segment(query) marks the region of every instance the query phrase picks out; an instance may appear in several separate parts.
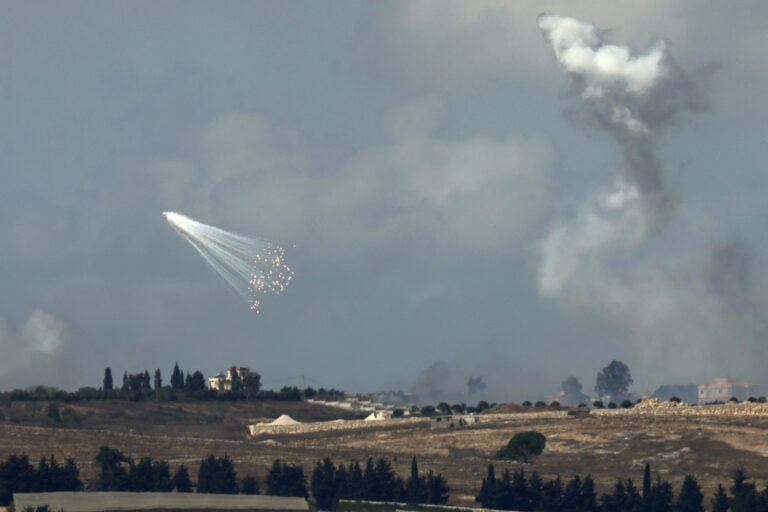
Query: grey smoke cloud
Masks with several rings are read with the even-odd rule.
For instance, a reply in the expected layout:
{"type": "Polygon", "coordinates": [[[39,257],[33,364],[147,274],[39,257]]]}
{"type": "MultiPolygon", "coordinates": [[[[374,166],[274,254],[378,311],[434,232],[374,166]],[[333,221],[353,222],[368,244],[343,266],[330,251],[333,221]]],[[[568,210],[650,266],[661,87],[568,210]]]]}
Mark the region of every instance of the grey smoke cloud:
{"type": "Polygon", "coordinates": [[[59,349],[63,342],[64,324],[57,319],[52,314],[40,309],[36,309],[25,322],[22,331],[22,336],[28,349],[47,354],[55,354],[59,349]]]}
{"type": "Polygon", "coordinates": [[[61,366],[57,364],[57,356],[66,342],[65,337],[66,327],[64,323],[50,313],[42,309],[38,308],[31,313],[20,327],[15,328],[0,317],[0,352],[3,356],[0,360],[0,386],[23,387],[21,376],[32,374],[36,376],[36,382],[42,384],[56,384],[55,376],[56,370],[61,366]]]}
{"type": "Polygon", "coordinates": [[[573,88],[582,102],[578,117],[591,127],[610,134],[614,139],[622,159],[623,166],[613,187],[603,188],[587,199],[574,220],[554,228],[543,244],[543,261],[539,271],[540,290],[544,296],[561,297],[570,282],[584,275],[584,267],[602,266],[601,258],[613,251],[637,247],[666,216],[668,199],[665,195],[663,170],[654,147],[654,133],[671,122],[677,112],[684,109],[701,110],[706,105],[698,84],[682,71],[669,54],[667,44],[660,40],[643,54],[634,53],[629,47],[611,44],[603,40],[601,32],[593,25],[573,18],[544,14],[538,17],[538,25],[552,49],[559,64],[571,79],[573,88]]]}
{"type": "Polygon", "coordinates": [[[633,52],[629,47],[607,43],[596,26],[572,18],[545,14],[538,18],[539,27],[552,48],[559,64],[571,79],[574,90],[582,100],[581,119],[593,127],[611,134],[617,143],[625,166],[621,175],[645,197],[663,192],[663,170],[655,151],[653,137],[656,130],[671,123],[675,115],[682,110],[700,111],[706,108],[707,100],[702,87],[707,84],[702,71],[693,76],[683,71],[673,59],[664,41],[659,41],[644,53],[633,52]]]}
{"type": "MultiPolygon", "coordinates": [[[[688,256],[650,243],[671,216],[670,200],[665,189],[664,169],[654,146],[660,130],[671,124],[677,114],[684,110],[702,111],[706,106],[706,76],[686,73],[674,61],[665,42],[658,42],[644,53],[636,53],[626,46],[610,44],[594,25],[571,18],[542,14],[538,23],[560,66],[570,77],[574,91],[581,101],[576,118],[592,128],[609,134],[615,141],[623,166],[617,173],[615,183],[597,188],[586,198],[571,219],[555,223],[542,242],[538,279],[540,295],[561,302],[564,306],[634,338],[639,352],[648,364],[671,366],[669,355],[698,349],[690,365],[702,371],[715,371],[710,350],[726,333],[729,322],[718,298],[709,292],[700,275],[688,273],[688,256]]],[[[718,287],[732,287],[740,278],[741,270],[725,271],[721,267],[733,268],[744,263],[736,253],[726,251],[716,258],[718,287]]]]}

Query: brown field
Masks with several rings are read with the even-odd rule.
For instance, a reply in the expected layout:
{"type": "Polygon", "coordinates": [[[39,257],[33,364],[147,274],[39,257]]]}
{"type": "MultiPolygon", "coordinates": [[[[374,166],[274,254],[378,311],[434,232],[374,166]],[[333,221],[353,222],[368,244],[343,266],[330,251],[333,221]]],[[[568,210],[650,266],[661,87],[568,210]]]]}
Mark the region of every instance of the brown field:
{"type": "Polygon", "coordinates": [[[496,465],[498,475],[503,468],[534,470],[546,478],[592,474],[599,492],[607,492],[617,477],[632,478],[639,486],[646,461],[654,472],[671,481],[677,490],[685,474],[695,474],[707,494],[706,503],[717,483],[727,484],[734,469],[744,467],[762,490],[768,477],[768,413],[730,408],[672,408],[596,411],[584,418],[568,417],[565,411],[539,411],[481,415],[479,424],[455,430],[431,430],[427,421],[414,419],[350,423],[350,427],[321,428],[314,424],[292,429],[293,433],[269,432],[249,437],[245,425],[272,419],[285,413],[302,422],[317,422],[338,419],[358,419],[363,415],[324,406],[293,402],[150,402],[94,401],[60,406],[65,421],[55,424],[46,417],[47,402],[18,402],[0,407],[6,419],[0,422],[0,459],[12,454],[27,453],[33,461],[53,453],[60,459],[73,456],[81,469],[81,478],[92,488],[94,476],[92,460],[101,445],[114,446],[133,458],[148,456],[168,460],[173,468],[182,462],[189,466],[194,479],[200,459],[209,454],[230,455],[240,476],[255,475],[262,483],[271,462],[277,458],[290,463],[302,463],[308,476],[317,461],[328,455],[337,463],[386,455],[401,476],[408,476],[411,457],[416,456],[421,470],[443,473],[451,487],[451,503],[470,505],[490,462],[496,465]],[[492,455],[518,431],[538,430],[548,438],[546,450],[532,465],[495,461],[492,455]]]}

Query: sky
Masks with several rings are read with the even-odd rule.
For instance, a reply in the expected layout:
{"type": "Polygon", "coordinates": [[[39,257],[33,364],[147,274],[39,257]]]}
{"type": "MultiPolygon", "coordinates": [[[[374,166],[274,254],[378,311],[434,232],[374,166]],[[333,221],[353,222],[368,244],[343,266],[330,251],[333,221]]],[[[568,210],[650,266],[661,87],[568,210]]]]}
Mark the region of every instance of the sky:
{"type": "Polygon", "coordinates": [[[303,383],[353,392],[435,390],[468,402],[466,379],[481,376],[489,386],[481,396],[496,401],[536,399],[555,393],[572,374],[592,393],[597,372],[616,358],[630,366],[636,391],[651,391],[663,384],[701,383],[724,375],[768,386],[763,369],[768,352],[766,249],[768,126],[768,6],[762,2],[479,1],[303,2],[5,2],[0,26],[0,390],[43,384],[68,389],[99,385],[108,365],[116,375],[160,367],[167,380],[174,363],[209,376],[232,365],[251,367],[268,389],[303,383]],[[168,225],[160,212],[174,210],[204,223],[281,244],[296,276],[284,294],[266,297],[257,316],[168,225]]]}

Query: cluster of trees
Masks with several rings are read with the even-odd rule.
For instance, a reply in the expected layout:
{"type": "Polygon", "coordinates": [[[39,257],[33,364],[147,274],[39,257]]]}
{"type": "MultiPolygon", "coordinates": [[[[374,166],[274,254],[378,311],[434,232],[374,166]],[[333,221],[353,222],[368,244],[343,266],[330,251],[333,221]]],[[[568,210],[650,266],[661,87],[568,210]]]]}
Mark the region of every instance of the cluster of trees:
{"type": "MultiPolygon", "coordinates": [[[[416,406],[411,408],[411,414],[420,414],[423,416],[432,416],[436,414],[452,414],[475,413],[479,413],[496,405],[495,403],[490,404],[484,400],[480,400],[476,406],[468,406],[464,403],[456,403],[452,405],[445,402],[438,403],[437,406],[427,405],[420,408],[416,406]]],[[[401,416],[403,411],[400,409],[396,409],[394,416],[401,416]],[[396,413],[400,410],[400,414],[396,413]]]]}
{"type": "MultiPolygon", "coordinates": [[[[164,386],[161,369],[156,369],[152,378],[148,370],[134,374],[123,373],[122,385],[118,386],[114,381],[111,368],[105,368],[101,387],[82,387],[72,393],[53,387],[37,386],[24,390],[18,389],[0,393],[0,402],[29,401],[47,401],[68,403],[91,400],[129,400],[136,401],[153,399],[165,401],[174,401],[180,398],[196,400],[225,400],[270,399],[292,401],[300,401],[305,394],[296,386],[285,386],[278,391],[262,390],[259,373],[252,373],[248,378],[235,380],[232,390],[220,391],[207,389],[205,376],[199,370],[185,373],[176,363],[173,369],[169,384],[164,386]]],[[[307,396],[337,398],[344,395],[342,391],[307,388],[307,396]]]]}
{"type": "MultiPolygon", "coordinates": [[[[595,391],[598,397],[607,397],[609,402],[620,402],[627,401],[631,398],[629,394],[629,387],[633,382],[629,368],[624,363],[614,360],[600,371],[599,371],[596,378],[595,391]]],[[[583,388],[577,377],[571,376],[561,383],[562,395],[562,401],[567,405],[587,404],[589,400],[589,396],[581,391],[583,388]]]]}
{"type": "Polygon", "coordinates": [[[718,485],[718,487],[711,502],[713,512],[725,512],[729,510],[733,512],[762,511],[768,510],[768,483],[762,491],[758,491],[755,483],[751,482],[747,482],[748,476],[743,469],[739,469],[734,474],[733,481],[728,494],[722,485],[718,485]]]}
{"type": "MultiPolygon", "coordinates": [[[[210,455],[201,461],[200,469],[198,474],[197,489],[198,493],[237,494],[240,489],[233,463],[227,455],[223,458],[218,458],[213,455],[210,455]]],[[[249,494],[258,494],[258,483],[253,490],[253,482],[257,482],[251,476],[248,483],[244,482],[243,489],[249,494]]]]}
{"type": "Polygon", "coordinates": [[[381,458],[374,463],[373,458],[368,458],[364,471],[357,460],[347,467],[343,465],[335,466],[329,457],[317,463],[311,479],[312,493],[320,510],[330,510],[340,499],[359,500],[408,502],[406,503],[445,504],[449,496],[449,487],[441,474],[434,475],[430,470],[426,476],[420,476],[415,456],[411,464],[411,474],[405,481],[396,475],[387,459],[381,458]]]}
{"type": "MultiPolygon", "coordinates": [[[[500,478],[496,478],[494,466],[490,465],[476,499],[483,507],[502,510],[560,512],[704,512],[704,496],[698,483],[693,475],[687,475],[676,495],[672,485],[658,476],[652,481],[650,465],[646,464],[642,486],[639,490],[631,479],[618,479],[611,492],[602,494],[598,499],[592,478],[588,476],[583,478],[577,475],[564,484],[559,477],[544,482],[535,471],[528,477],[522,469],[512,474],[506,469],[500,478]]],[[[720,484],[710,501],[712,512],[752,512],[768,510],[768,485],[762,492],[758,491],[755,484],[747,481],[748,477],[742,469],[735,473],[729,492],[720,484]]]]}
{"type": "Polygon", "coordinates": [[[178,468],[175,474],[171,478],[169,465],[166,461],[154,460],[150,457],[145,457],[136,462],[116,449],[102,445],[94,460],[98,478],[97,489],[101,491],[167,492],[174,490],[180,492],[191,492],[192,485],[190,480],[188,471],[183,464],[178,468]]]}
{"type": "MultiPolygon", "coordinates": [[[[415,458],[412,462],[411,476],[405,481],[396,475],[387,459],[381,458],[375,463],[370,457],[363,471],[356,460],[346,468],[340,464],[337,468],[329,458],[318,463],[312,476],[312,494],[324,510],[326,503],[336,504],[339,499],[362,499],[376,501],[400,501],[441,504],[447,502],[449,488],[441,475],[434,475],[431,471],[425,476],[419,476],[415,458]]],[[[182,464],[171,478],[168,462],[145,457],[137,463],[114,448],[103,446],[95,458],[95,466],[97,470],[97,489],[102,491],[191,492],[193,487],[188,471],[182,464]]],[[[250,475],[238,481],[234,465],[228,456],[221,458],[210,455],[201,461],[196,487],[198,493],[243,494],[256,494],[260,492],[258,480],[250,475]]],[[[280,496],[308,497],[303,466],[283,463],[278,459],[274,461],[266,477],[266,494],[280,496]]]]}
{"type": "Polygon", "coordinates": [[[19,456],[11,455],[7,460],[0,462],[0,506],[6,506],[10,504],[14,492],[43,492],[66,491],[79,491],[82,487],[78,470],[73,459],[68,459],[61,466],[52,455],[49,462],[44,456],[39,462],[37,468],[32,465],[26,455],[19,456]]]}
{"type": "Polygon", "coordinates": [[[171,399],[181,393],[194,395],[207,389],[205,376],[199,370],[185,374],[179,367],[178,363],[175,363],[170,380],[170,385],[163,386],[162,372],[159,368],[155,370],[153,380],[148,370],[135,374],[124,372],[120,389],[115,385],[110,367],[105,368],[101,391],[107,398],[123,398],[128,397],[135,400],[150,398],[171,399]]]}
{"type": "MultiPolygon", "coordinates": [[[[103,446],[95,458],[95,466],[97,470],[97,489],[101,491],[164,492],[192,492],[194,487],[187,469],[182,463],[171,478],[168,462],[145,457],[136,462],[116,449],[103,446]]],[[[232,461],[229,456],[217,457],[211,454],[200,462],[196,486],[198,493],[234,494],[260,494],[258,480],[252,476],[247,476],[239,480],[232,461]]],[[[267,478],[267,494],[306,497],[305,480],[301,466],[282,465],[276,460],[267,478]]]]}
{"type": "Polygon", "coordinates": [[[325,400],[337,400],[342,399],[346,397],[346,395],[343,391],[332,388],[328,389],[322,387],[315,389],[310,386],[304,389],[304,397],[308,399],[315,398],[325,400]]]}
{"type": "Polygon", "coordinates": [[[276,496],[303,497],[307,496],[304,471],[301,465],[282,464],[279,458],[273,462],[266,479],[267,489],[267,494],[276,496]]]}

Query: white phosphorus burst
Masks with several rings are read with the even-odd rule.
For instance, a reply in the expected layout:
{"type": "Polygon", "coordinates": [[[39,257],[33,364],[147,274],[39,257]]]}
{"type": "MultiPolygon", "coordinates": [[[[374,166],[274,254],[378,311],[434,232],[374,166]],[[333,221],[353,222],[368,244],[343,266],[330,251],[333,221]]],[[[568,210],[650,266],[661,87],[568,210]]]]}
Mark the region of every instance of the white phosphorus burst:
{"type": "Polygon", "coordinates": [[[270,242],[246,237],[225,231],[216,227],[200,223],[176,212],[162,212],[167,220],[182,237],[189,242],[213,269],[235,290],[249,302],[250,309],[258,313],[261,303],[259,299],[260,295],[270,293],[281,294],[291,281],[294,273],[285,261],[285,252],[283,248],[270,242]]]}

